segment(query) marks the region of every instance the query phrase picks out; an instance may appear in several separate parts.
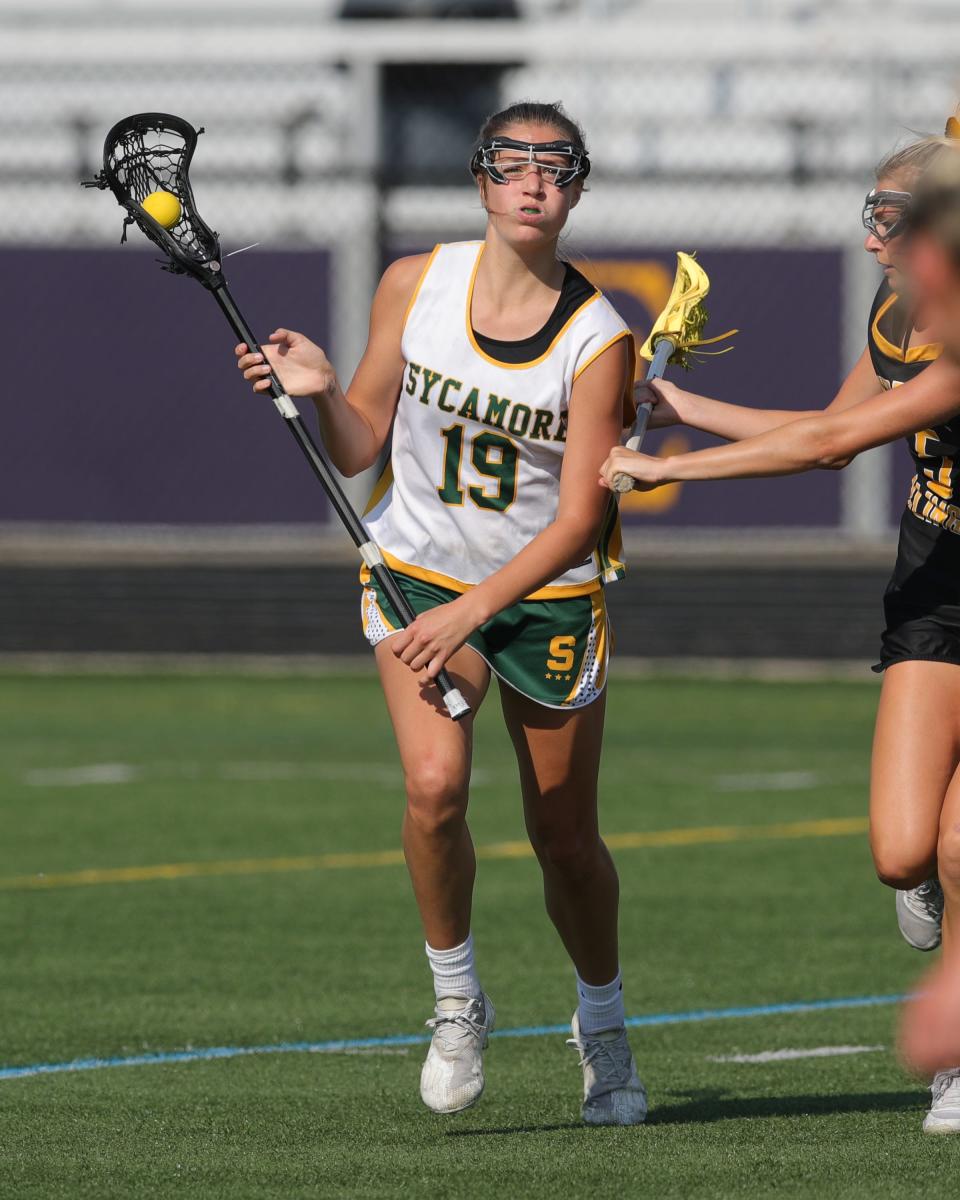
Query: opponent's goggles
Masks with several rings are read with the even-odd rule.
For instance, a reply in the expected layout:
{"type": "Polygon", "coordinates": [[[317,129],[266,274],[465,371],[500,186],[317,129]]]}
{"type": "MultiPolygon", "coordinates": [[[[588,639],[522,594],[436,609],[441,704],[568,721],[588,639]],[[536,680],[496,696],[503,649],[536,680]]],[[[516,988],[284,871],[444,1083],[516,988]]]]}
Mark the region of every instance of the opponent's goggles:
{"type": "Polygon", "coordinates": [[[483,170],[496,185],[522,179],[536,167],[542,180],[559,188],[565,188],[577,178],[586,178],[590,170],[590,162],[586,153],[571,143],[560,141],[537,143],[528,143],[498,136],[480,145],[470,162],[471,172],[475,175],[483,170]]]}
{"type": "Polygon", "coordinates": [[[912,196],[909,192],[874,189],[866,196],[862,213],[863,226],[884,244],[906,230],[912,196]]]}

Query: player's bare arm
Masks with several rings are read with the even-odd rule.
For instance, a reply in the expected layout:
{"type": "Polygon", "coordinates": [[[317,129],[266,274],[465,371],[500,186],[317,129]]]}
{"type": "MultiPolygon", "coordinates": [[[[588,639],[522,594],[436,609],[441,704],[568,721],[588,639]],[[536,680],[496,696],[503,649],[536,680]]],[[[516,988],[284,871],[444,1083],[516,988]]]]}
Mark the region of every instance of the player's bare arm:
{"type": "Polygon", "coordinates": [[[904,435],[945,422],[960,412],[960,367],[941,359],[903,387],[883,392],[844,409],[798,420],[756,437],[726,445],[661,459],[615,447],[604,464],[600,480],[609,487],[616,472],[630,474],[642,490],[650,490],[667,483],[691,480],[761,477],[795,474],[819,468],[831,468],[865,450],[890,442],[904,435]]]}
{"type": "Polygon", "coordinates": [[[602,353],[577,379],[571,396],[567,439],[562,468],[558,509],[554,521],[499,571],[455,600],[422,614],[413,624],[393,637],[393,652],[414,669],[425,667],[432,678],[476,627],[591,554],[609,500],[595,485],[598,469],[611,439],[618,438],[622,424],[622,403],[631,363],[625,339],[619,340],[602,353]]]}
{"type": "Polygon", "coordinates": [[[282,328],[275,330],[263,348],[264,355],[249,353],[243,342],[235,348],[239,368],[258,393],[268,390],[270,369],[274,369],[290,396],[310,397],[315,403],[324,444],[334,464],[343,475],[352,476],[374,464],[386,441],[394,414],[404,365],[400,345],[405,313],[428,256],[420,255],[399,259],[385,270],[372,304],[367,347],[348,389],[344,392],[323,349],[301,333],[282,328]]]}
{"type": "MultiPolygon", "coordinates": [[[[815,409],[802,410],[757,408],[717,400],[682,389],[669,380],[659,379],[649,384],[643,384],[636,389],[637,404],[649,401],[654,405],[650,423],[651,429],[681,424],[733,442],[757,436],[791,422],[819,415],[821,410],[815,409]]],[[[840,411],[882,392],[871,362],[869,352],[866,348],[825,411],[840,411]]]]}

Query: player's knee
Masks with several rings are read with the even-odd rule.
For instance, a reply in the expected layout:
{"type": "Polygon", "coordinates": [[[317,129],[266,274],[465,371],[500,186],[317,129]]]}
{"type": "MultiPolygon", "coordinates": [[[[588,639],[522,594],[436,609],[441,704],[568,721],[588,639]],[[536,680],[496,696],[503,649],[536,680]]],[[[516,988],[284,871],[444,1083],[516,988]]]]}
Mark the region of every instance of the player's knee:
{"type": "Polygon", "coordinates": [[[567,879],[574,880],[592,873],[600,846],[599,839],[595,832],[583,830],[576,827],[556,828],[546,827],[531,833],[531,842],[543,869],[567,879]]]}
{"type": "Polygon", "coordinates": [[[941,881],[956,887],[960,886],[960,823],[953,821],[941,827],[938,845],[936,870],[941,881]]]}
{"type": "Polygon", "coordinates": [[[874,847],[874,864],[878,879],[888,887],[898,890],[906,890],[917,886],[931,876],[933,864],[928,856],[912,855],[896,848],[881,851],[874,847]]]}
{"type": "Polygon", "coordinates": [[[407,772],[405,778],[408,817],[420,832],[429,836],[442,836],[456,830],[465,819],[464,782],[460,773],[444,763],[426,759],[414,769],[407,772]]]}

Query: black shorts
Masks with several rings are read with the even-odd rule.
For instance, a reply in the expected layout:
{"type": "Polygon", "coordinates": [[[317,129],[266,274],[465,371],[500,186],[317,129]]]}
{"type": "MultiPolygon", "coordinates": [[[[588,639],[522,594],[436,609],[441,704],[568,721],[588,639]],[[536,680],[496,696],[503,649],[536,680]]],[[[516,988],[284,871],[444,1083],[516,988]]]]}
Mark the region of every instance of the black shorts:
{"type": "Polygon", "coordinates": [[[897,662],[912,660],[937,661],[960,665],[960,536],[943,530],[906,510],[901,521],[896,565],[884,596],[885,629],[883,633],[880,661],[872,668],[880,672],[897,662]]]}

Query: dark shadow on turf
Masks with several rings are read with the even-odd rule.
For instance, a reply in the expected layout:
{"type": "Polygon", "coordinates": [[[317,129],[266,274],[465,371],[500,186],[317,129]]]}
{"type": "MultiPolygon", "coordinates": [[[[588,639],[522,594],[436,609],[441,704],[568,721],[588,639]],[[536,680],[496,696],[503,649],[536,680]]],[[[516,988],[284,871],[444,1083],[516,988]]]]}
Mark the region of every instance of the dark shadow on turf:
{"type": "MultiPolygon", "coordinates": [[[[683,1103],[660,1105],[651,1111],[646,1121],[646,1125],[664,1125],[789,1116],[824,1116],[848,1113],[902,1111],[906,1114],[923,1111],[928,1103],[923,1091],[828,1095],[801,1095],[770,1097],[739,1098],[720,1089],[706,1089],[687,1094],[689,1098],[683,1103]]],[[[502,1136],[576,1130],[583,1131],[601,1128],[576,1122],[504,1127],[445,1130],[446,1137],[502,1136]]]]}
{"type": "Polygon", "coordinates": [[[658,1105],[649,1114],[647,1123],[653,1125],[706,1122],[735,1119],[787,1116],[818,1116],[862,1112],[895,1111],[913,1112],[926,1107],[927,1102],[924,1092],[916,1090],[899,1092],[827,1095],[799,1095],[741,1098],[719,1089],[712,1089],[690,1094],[690,1098],[683,1103],[658,1105]]]}

